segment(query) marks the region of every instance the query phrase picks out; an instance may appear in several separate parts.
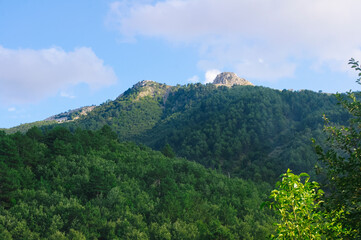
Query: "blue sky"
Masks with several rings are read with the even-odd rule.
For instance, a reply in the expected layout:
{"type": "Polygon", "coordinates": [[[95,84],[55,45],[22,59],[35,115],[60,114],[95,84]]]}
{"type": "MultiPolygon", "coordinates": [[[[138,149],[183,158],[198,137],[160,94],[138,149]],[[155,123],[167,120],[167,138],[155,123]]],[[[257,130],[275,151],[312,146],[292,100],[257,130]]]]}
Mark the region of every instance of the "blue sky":
{"type": "Polygon", "coordinates": [[[74,1],[66,0],[22,0],[14,1],[0,0],[0,129],[43,119],[52,115],[82,106],[97,105],[109,99],[113,99],[137,82],[145,79],[173,85],[194,82],[209,83],[219,72],[231,71],[255,84],[278,89],[307,89],[326,92],[342,92],[361,89],[356,83],[357,73],[351,70],[347,64],[349,58],[361,59],[361,33],[359,29],[361,1],[355,0],[169,0],[156,1],[148,0],[133,1],[81,0],[74,1]]]}

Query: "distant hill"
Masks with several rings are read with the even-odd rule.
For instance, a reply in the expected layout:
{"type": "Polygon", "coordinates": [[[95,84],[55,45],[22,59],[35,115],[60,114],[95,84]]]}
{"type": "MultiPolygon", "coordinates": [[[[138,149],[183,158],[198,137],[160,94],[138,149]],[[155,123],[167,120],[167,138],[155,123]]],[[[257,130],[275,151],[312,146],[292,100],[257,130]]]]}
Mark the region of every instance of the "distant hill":
{"type": "Polygon", "coordinates": [[[94,106],[87,106],[79,108],[73,110],[69,110],[69,111],[52,116],[45,119],[44,121],[55,121],[59,123],[63,122],[70,121],[78,119],[82,116],[87,115],[89,111],[90,112],[96,107],[94,106]]]}
{"type": "Polygon", "coordinates": [[[38,121],[30,123],[21,124],[17,126],[7,129],[0,129],[0,130],[4,131],[9,134],[17,132],[25,133],[26,132],[31,128],[36,126],[37,127],[42,127],[50,125],[54,125],[60,123],[77,120],[78,119],[82,116],[84,116],[88,114],[88,112],[92,111],[96,106],[84,106],[86,107],[82,107],[58,114],[55,115],[47,118],[41,121],[38,121]]]}
{"type": "Polygon", "coordinates": [[[53,120],[46,120],[48,121],[42,120],[44,121],[38,121],[30,123],[21,124],[17,126],[11,128],[5,129],[0,129],[1,130],[8,134],[10,134],[18,132],[24,133],[28,131],[30,128],[34,127],[38,127],[53,126],[58,123],[57,121],[53,120]]]}

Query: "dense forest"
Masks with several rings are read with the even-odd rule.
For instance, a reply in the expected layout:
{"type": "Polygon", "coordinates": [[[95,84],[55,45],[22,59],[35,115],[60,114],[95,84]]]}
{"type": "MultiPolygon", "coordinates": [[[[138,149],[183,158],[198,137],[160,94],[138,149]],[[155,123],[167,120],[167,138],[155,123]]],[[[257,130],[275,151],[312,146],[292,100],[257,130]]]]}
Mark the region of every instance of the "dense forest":
{"type": "Polygon", "coordinates": [[[0,239],[241,239],[263,239],[271,233],[273,218],[269,212],[259,209],[269,185],[255,183],[237,178],[230,178],[213,170],[207,169],[199,164],[178,158],[170,158],[145,146],[127,142],[120,143],[116,136],[107,125],[97,131],[77,130],[73,133],[62,127],[57,127],[44,133],[34,126],[25,134],[18,133],[7,135],[0,131],[0,239]]]}
{"type": "MultiPolygon", "coordinates": [[[[196,84],[172,87],[149,81],[143,81],[126,91],[113,101],[109,100],[86,113],[63,123],[43,121],[0,131],[0,239],[264,239],[275,233],[274,224],[284,218],[276,215],[268,208],[260,209],[280,175],[284,176],[277,186],[289,187],[287,194],[295,186],[305,186],[305,192],[301,192],[300,199],[305,199],[303,194],[311,198],[308,203],[312,210],[306,209],[307,214],[314,211],[315,216],[321,216],[314,222],[304,224],[328,226],[324,234],[338,234],[336,227],[344,231],[344,235],[351,234],[341,223],[354,229],[359,227],[358,221],[359,207],[354,207],[359,189],[350,188],[349,192],[355,192],[346,207],[342,202],[344,190],[325,204],[321,204],[323,195],[315,190],[317,184],[302,183],[303,172],[308,172],[312,179],[318,179],[329,197],[336,187],[326,180],[339,175],[329,175],[341,169],[332,169],[329,159],[338,157],[343,149],[332,151],[335,147],[334,142],[328,142],[339,125],[348,125],[359,102],[349,94],[337,95],[304,91],[276,90],[264,87],[244,86],[231,87],[196,84]],[[329,120],[333,121],[330,129],[337,128],[328,135],[324,133],[324,124],[329,120]],[[351,212],[356,216],[345,220],[340,219],[351,212]],[[317,163],[320,174],[316,175],[314,168],[317,163]],[[335,219],[342,225],[333,225],[335,219]],[[317,208],[311,204],[317,202],[317,208]],[[288,177],[290,182],[283,182],[288,177]]],[[[357,148],[359,141],[355,140],[357,144],[350,151],[339,157],[340,161],[357,148]]],[[[349,127],[339,131],[348,138],[349,127]]],[[[285,192],[273,190],[276,207],[278,193],[285,192]]],[[[285,234],[280,223],[278,233],[285,234]]],[[[359,169],[357,164],[347,167],[359,169]]],[[[355,236],[360,233],[354,231],[350,236],[355,236]]],[[[359,132],[355,130],[355,139],[359,132]]]]}
{"type": "Polygon", "coordinates": [[[325,113],[334,123],[345,124],[349,118],[349,114],[337,104],[337,100],[334,95],[314,92],[305,90],[298,92],[286,90],[281,91],[263,87],[244,86],[218,87],[212,84],[189,84],[185,86],[170,87],[160,83],[150,82],[143,86],[133,87],[113,101],[107,101],[79,120],[61,124],[72,131],[78,128],[96,130],[105,125],[110,126],[118,135],[120,141],[132,141],[144,144],[156,150],[161,150],[168,144],[179,157],[183,157],[220,171],[228,175],[256,181],[264,181],[274,183],[279,175],[290,168],[297,173],[305,170],[315,177],[313,169],[317,161],[317,157],[311,143],[312,137],[320,142],[326,139],[323,130],[324,121],[322,117],[325,113]]]}
{"type": "Polygon", "coordinates": [[[190,85],[179,89],[168,97],[163,117],[155,127],[140,136],[137,140],[156,149],[161,149],[167,142],[178,155],[200,163],[206,166],[221,170],[234,176],[269,182],[275,179],[283,172],[290,168],[296,172],[309,171],[314,167],[317,157],[312,148],[311,138],[321,140],[325,137],[322,131],[324,122],[322,118],[324,113],[336,123],[345,123],[350,115],[337,105],[337,101],[334,96],[307,91],[295,92],[285,90],[281,91],[261,87],[235,86],[231,88],[223,87],[216,88],[212,85],[190,85]]]}

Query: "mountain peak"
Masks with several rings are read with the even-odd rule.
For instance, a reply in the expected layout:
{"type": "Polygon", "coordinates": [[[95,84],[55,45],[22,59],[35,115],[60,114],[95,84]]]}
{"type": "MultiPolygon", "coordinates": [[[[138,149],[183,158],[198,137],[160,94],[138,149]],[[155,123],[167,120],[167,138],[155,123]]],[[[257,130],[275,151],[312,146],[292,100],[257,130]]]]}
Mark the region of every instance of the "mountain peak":
{"type": "Polygon", "coordinates": [[[156,82],[151,80],[143,80],[139,82],[134,85],[133,84],[133,88],[138,88],[142,87],[149,86],[156,84],[160,84],[156,82]]]}
{"type": "Polygon", "coordinates": [[[253,86],[253,84],[243,78],[238,77],[235,73],[231,72],[223,72],[219,74],[218,74],[215,79],[214,78],[213,84],[218,85],[228,86],[229,87],[235,85],[248,85],[253,86]]]}
{"type": "Polygon", "coordinates": [[[165,84],[163,84],[150,80],[143,80],[139,82],[133,85],[134,86],[126,91],[117,97],[119,98],[125,96],[130,96],[130,95],[134,96],[137,101],[141,98],[148,96],[153,98],[156,97],[162,97],[165,95],[168,88],[172,87],[165,84]]]}

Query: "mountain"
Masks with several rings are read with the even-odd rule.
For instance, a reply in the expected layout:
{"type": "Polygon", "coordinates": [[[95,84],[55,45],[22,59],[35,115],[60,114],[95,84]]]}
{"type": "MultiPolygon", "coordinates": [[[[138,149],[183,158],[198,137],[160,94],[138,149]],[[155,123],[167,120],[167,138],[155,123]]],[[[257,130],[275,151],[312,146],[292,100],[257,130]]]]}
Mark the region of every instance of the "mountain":
{"type": "Polygon", "coordinates": [[[308,171],[312,172],[317,159],[311,144],[311,137],[321,141],[325,138],[323,131],[323,114],[326,114],[335,123],[345,123],[349,117],[347,113],[337,105],[337,101],[334,96],[307,91],[294,92],[286,90],[280,91],[262,87],[250,86],[217,87],[211,84],[205,85],[198,84],[180,87],[177,91],[170,93],[164,107],[162,117],[154,127],[133,139],[156,149],[162,149],[167,143],[173,148],[177,155],[221,171],[231,175],[261,181],[272,182],[283,172],[290,168],[296,172],[308,171]]]}
{"type": "MultiPolygon", "coordinates": [[[[166,100],[169,93],[174,87],[160,84],[156,82],[149,80],[143,80],[134,85],[129,90],[124,93],[120,94],[115,101],[120,100],[120,101],[124,100],[123,96],[137,95],[136,100],[140,99],[147,96],[152,98],[156,98],[163,97],[164,104],[166,100]]],[[[5,131],[9,133],[13,133],[17,131],[25,132],[32,127],[37,126],[53,124],[55,120],[58,123],[62,123],[79,119],[82,116],[86,116],[90,112],[94,110],[97,106],[91,105],[93,106],[88,106],[82,107],[51,116],[43,120],[32,123],[24,124],[8,129],[0,129],[5,131]],[[44,123],[49,122],[51,123],[44,123]]],[[[246,80],[238,77],[235,73],[229,72],[225,72],[218,74],[212,84],[219,86],[226,86],[230,87],[234,85],[249,85],[253,86],[253,84],[246,80]]]]}
{"type": "Polygon", "coordinates": [[[166,99],[169,90],[173,89],[173,87],[147,80],[143,80],[121,94],[113,101],[108,101],[98,106],[91,106],[83,107],[72,110],[49,117],[44,120],[32,123],[23,124],[9,129],[3,129],[7,133],[14,133],[18,131],[24,133],[33,126],[43,126],[52,125],[51,127],[61,124],[74,130],[76,127],[80,127],[91,130],[99,129],[105,125],[110,125],[114,131],[118,133],[122,140],[129,140],[133,135],[150,128],[158,121],[162,111],[161,106],[166,99]],[[142,119],[137,119],[142,115],[142,119]]]}
{"type": "Polygon", "coordinates": [[[151,81],[141,81],[123,93],[113,101],[108,101],[95,108],[85,116],[81,116],[78,120],[63,123],[63,125],[73,130],[79,127],[85,129],[95,130],[100,128],[105,125],[109,125],[118,135],[121,141],[131,140],[152,128],[160,121],[164,108],[164,104],[170,92],[176,88],[166,85],[151,81]]]}
{"type": "Polygon", "coordinates": [[[194,84],[171,86],[147,80],[139,82],[117,97],[98,106],[81,108],[53,116],[47,120],[19,126],[10,131],[21,130],[25,133],[6,134],[0,130],[0,239],[265,239],[272,233],[275,217],[266,209],[260,209],[280,174],[291,168],[295,173],[312,171],[317,159],[311,144],[311,137],[320,142],[326,137],[323,132],[323,113],[336,124],[344,124],[350,117],[339,105],[334,95],[304,91],[277,90],[252,85],[230,73],[219,74],[212,84],[194,84]]]}
{"type": "MultiPolygon", "coordinates": [[[[323,127],[322,114],[326,114],[334,123],[345,123],[349,117],[347,113],[337,105],[337,101],[333,95],[308,91],[282,91],[256,86],[232,73],[220,73],[212,84],[203,85],[199,83],[182,86],[170,86],[147,80],[139,82],[126,91],[113,101],[108,101],[94,108],[85,115],[78,114],[79,118],[61,123],[61,125],[73,131],[77,128],[93,130],[101,129],[106,124],[116,133],[121,141],[133,141],[149,146],[154,149],[161,150],[168,144],[179,157],[183,157],[227,174],[253,180],[271,182],[275,181],[280,174],[290,168],[297,173],[303,171],[312,172],[317,159],[311,144],[311,137],[320,141],[325,137],[322,131],[323,127]]],[[[51,128],[57,125],[53,124],[44,128],[51,128]]]]}

